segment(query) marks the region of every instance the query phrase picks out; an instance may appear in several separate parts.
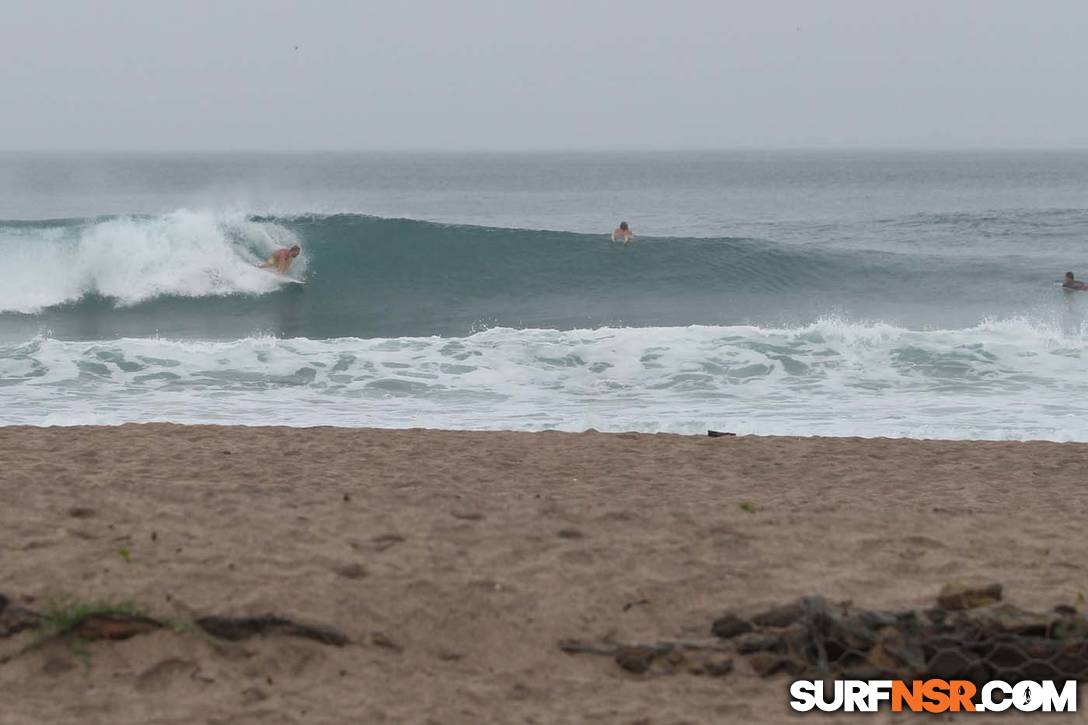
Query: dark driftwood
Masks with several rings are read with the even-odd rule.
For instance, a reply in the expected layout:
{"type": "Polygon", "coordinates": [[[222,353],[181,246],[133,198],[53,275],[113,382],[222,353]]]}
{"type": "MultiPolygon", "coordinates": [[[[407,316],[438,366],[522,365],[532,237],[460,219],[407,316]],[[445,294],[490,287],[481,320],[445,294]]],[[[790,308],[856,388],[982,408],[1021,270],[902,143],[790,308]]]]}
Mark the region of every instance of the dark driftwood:
{"type": "MultiPolygon", "coordinates": [[[[206,633],[216,638],[237,641],[260,635],[273,635],[306,638],[326,645],[343,646],[351,641],[340,631],[327,626],[303,624],[283,617],[269,614],[255,617],[237,617],[207,616],[196,619],[196,624],[206,633]]],[[[105,611],[90,613],[60,635],[73,634],[87,640],[121,640],[168,627],[167,623],[141,614],[105,611]]],[[[46,620],[42,614],[13,604],[9,598],[0,593],[0,638],[7,638],[26,630],[40,630],[46,620]]]]}
{"type": "Polygon", "coordinates": [[[196,620],[197,625],[212,636],[233,641],[239,641],[257,635],[280,635],[307,638],[327,645],[340,646],[350,643],[348,637],[335,629],[323,626],[301,624],[288,619],[272,615],[233,618],[216,616],[201,617],[196,620]]]}

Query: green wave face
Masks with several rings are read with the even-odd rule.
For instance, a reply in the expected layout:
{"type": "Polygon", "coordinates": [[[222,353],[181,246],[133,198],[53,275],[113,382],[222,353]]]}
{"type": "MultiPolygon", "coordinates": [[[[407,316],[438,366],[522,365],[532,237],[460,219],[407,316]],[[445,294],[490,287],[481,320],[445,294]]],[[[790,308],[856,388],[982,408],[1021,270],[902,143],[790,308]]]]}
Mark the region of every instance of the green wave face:
{"type": "Polygon", "coordinates": [[[828,314],[920,327],[957,327],[1066,304],[1052,283],[1064,270],[1041,269],[1028,258],[1010,256],[985,259],[842,249],[750,238],[636,238],[632,245],[612,244],[605,235],[451,225],[357,215],[274,217],[180,211],[168,215],[0,223],[0,252],[6,261],[6,283],[0,291],[0,335],[13,340],[43,330],[65,339],[100,339],[154,335],[229,340],[260,333],[316,339],[347,337],[458,336],[487,327],[574,329],[607,326],[780,325],[805,324],[828,314]],[[255,266],[276,248],[298,243],[304,251],[285,281],[255,266]]]}

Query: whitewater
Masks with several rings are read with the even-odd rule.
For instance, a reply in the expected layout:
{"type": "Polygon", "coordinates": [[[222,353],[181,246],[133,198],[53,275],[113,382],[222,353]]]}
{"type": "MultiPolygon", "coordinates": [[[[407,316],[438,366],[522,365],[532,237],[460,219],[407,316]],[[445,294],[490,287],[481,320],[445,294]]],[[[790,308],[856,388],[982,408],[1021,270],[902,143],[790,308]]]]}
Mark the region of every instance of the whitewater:
{"type": "Polygon", "coordinates": [[[1088,217],[1077,196],[1088,180],[1088,157],[870,157],[725,155],[713,160],[647,156],[637,180],[617,183],[616,169],[632,170],[631,160],[610,157],[517,159],[527,169],[518,179],[493,157],[465,158],[454,177],[448,159],[309,159],[300,171],[281,157],[260,162],[268,199],[205,201],[213,174],[234,167],[220,159],[179,187],[177,169],[194,161],[169,158],[68,160],[72,168],[94,163],[100,187],[24,191],[18,174],[0,165],[0,188],[8,188],[0,231],[0,424],[67,425],[165,421],[200,423],[702,433],[711,428],[747,434],[938,438],[1088,440],[1088,424],[1078,410],[1088,391],[1088,294],[1063,292],[1056,281],[1081,258],[1088,217]],[[257,267],[272,251],[297,243],[304,251],[286,280],[257,267]],[[605,234],[634,205],[635,245],[610,245],[605,234]],[[323,187],[319,170],[347,186],[323,187]]]}
{"type": "Polygon", "coordinates": [[[255,267],[274,249],[295,243],[296,239],[280,226],[251,222],[244,214],[204,213],[181,210],[163,216],[139,218],[127,217],[0,224],[0,250],[4,255],[9,273],[0,290],[0,312],[37,313],[43,309],[97,295],[115,300],[118,305],[132,305],[161,296],[198,297],[235,294],[261,294],[275,290],[282,282],[255,267]]]}
{"type": "Polygon", "coordinates": [[[41,425],[104,424],[153,421],[208,423],[542,430],[629,430],[693,433],[716,427],[743,434],[1088,440],[1088,420],[1068,403],[1088,393],[1083,373],[1088,347],[1083,333],[1071,336],[1018,321],[983,325],[970,330],[919,331],[825,320],[797,329],[764,329],[752,327],[614,328],[572,331],[491,329],[464,338],[308,339],[249,338],[228,343],[139,339],[71,343],[43,337],[0,349],[0,403],[6,423],[41,425]]]}

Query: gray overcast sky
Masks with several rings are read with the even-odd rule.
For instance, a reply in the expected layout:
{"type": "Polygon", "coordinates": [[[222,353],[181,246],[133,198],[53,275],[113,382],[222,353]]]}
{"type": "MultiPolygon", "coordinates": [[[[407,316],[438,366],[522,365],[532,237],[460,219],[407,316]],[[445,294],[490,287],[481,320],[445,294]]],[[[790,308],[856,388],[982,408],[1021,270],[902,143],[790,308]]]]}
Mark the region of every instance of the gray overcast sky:
{"type": "Polygon", "coordinates": [[[902,0],[620,1],[590,0],[432,0],[367,2],[257,0],[0,1],[0,149],[274,149],[656,149],[786,147],[1088,147],[1088,3],[1061,0],[902,0]]]}

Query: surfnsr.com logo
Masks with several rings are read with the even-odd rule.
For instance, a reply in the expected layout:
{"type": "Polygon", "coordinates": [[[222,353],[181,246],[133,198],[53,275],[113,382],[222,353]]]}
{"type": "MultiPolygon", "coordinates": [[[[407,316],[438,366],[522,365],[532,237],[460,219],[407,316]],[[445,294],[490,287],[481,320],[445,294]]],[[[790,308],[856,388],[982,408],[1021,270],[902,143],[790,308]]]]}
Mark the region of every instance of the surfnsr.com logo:
{"type": "Polygon", "coordinates": [[[906,680],[797,680],[790,685],[790,705],[795,711],[806,712],[816,710],[827,712],[876,712],[887,704],[892,712],[936,713],[953,712],[999,712],[1011,710],[1022,712],[1077,712],[1077,684],[1075,680],[1061,681],[1047,680],[1010,683],[998,680],[989,681],[980,687],[967,680],[906,680]]]}

